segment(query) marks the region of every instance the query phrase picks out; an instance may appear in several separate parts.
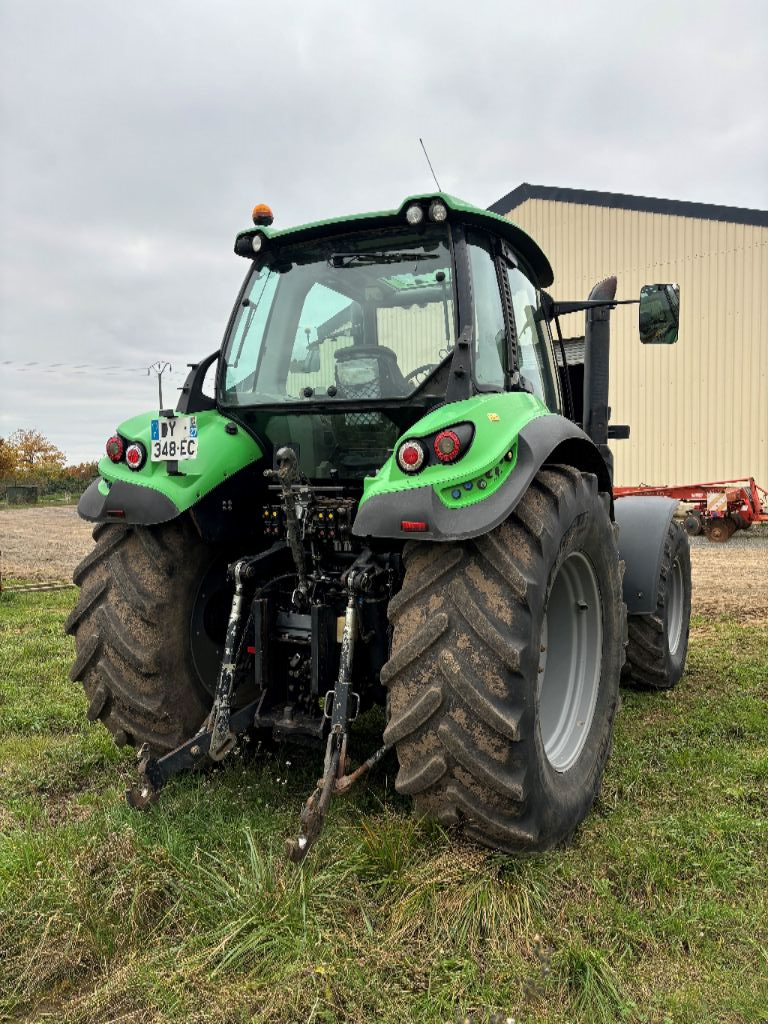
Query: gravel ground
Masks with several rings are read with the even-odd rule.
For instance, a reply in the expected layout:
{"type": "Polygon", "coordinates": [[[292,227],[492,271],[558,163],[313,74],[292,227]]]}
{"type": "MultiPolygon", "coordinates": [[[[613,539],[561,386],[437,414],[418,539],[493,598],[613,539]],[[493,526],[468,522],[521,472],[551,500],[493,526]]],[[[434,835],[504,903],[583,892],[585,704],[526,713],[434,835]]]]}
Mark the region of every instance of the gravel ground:
{"type": "Polygon", "coordinates": [[[768,621],[768,524],[737,532],[726,544],[711,543],[703,536],[691,538],[691,553],[694,612],[707,615],[728,613],[739,619],[756,619],[768,621]]]}
{"type": "Polygon", "coordinates": [[[75,567],[93,546],[91,525],[78,518],[75,506],[62,506],[0,510],[0,569],[3,578],[18,577],[38,581],[70,581],[75,567]]]}
{"type": "MultiPolygon", "coordinates": [[[[768,527],[754,527],[747,531],[739,531],[725,544],[712,544],[703,537],[691,539],[694,612],[707,615],[728,613],[740,618],[768,620],[768,527]]],[[[0,569],[4,578],[15,577],[44,581],[70,580],[74,568],[92,546],[91,525],[80,520],[74,507],[43,507],[0,511],[0,569]]]]}

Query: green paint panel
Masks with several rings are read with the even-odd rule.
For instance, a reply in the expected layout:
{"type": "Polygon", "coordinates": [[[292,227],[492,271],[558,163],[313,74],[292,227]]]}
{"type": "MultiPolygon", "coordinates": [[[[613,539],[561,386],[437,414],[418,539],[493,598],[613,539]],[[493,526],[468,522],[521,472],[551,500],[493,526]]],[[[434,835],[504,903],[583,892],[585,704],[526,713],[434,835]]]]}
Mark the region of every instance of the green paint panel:
{"type": "Polygon", "coordinates": [[[108,492],[108,484],[121,480],[133,485],[146,487],[160,492],[169,498],[181,512],[188,509],[219,484],[262,456],[260,446],[238,425],[236,435],[227,434],[225,428],[231,421],[214,410],[194,413],[198,424],[198,455],[196,459],[179,461],[179,469],[183,476],[170,476],[167,471],[167,462],[149,462],[151,420],[158,417],[156,412],[147,412],[127,420],[118,427],[118,433],[130,441],[141,441],[147,451],[147,461],[140,471],[131,471],[124,462],[114,464],[106,455],[99,461],[99,471],[102,477],[99,490],[103,495],[108,492]]]}
{"type": "Polygon", "coordinates": [[[404,473],[397,464],[394,453],[374,477],[366,478],[361,504],[373,496],[393,493],[431,485],[442,502],[449,508],[461,508],[480,502],[495,492],[514,470],[517,459],[517,435],[526,424],[537,417],[551,414],[545,404],[533,395],[517,392],[488,394],[446,405],[434,410],[408,430],[398,442],[398,447],[409,438],[420,438],[464,422],[473,422],[475,433],[469,452],[455,464],[430,465],[415,474],[404,473]],[[453,491],[461,492],[457,498],[453,491]]]}
{"type": "Polygon", "coordinates": [[[454,484],[435,490],[443,503],[450,508],[461,509],[480,502],[491,495],[502,485],[513,470],[517,461],[517,440],[515,439],[491,469],[479,476],[468,476],[459,484],[454,484]]]}

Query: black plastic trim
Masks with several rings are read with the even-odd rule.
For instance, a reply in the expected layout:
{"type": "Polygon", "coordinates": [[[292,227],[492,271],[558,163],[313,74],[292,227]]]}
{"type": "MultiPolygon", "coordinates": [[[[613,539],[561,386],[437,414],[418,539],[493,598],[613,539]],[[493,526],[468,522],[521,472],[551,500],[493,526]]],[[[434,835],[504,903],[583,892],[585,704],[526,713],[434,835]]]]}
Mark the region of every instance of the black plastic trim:
{"type": "Polygon", "coordinates": [[[189,364],[190,370],[184,383],[176,408],[177,413],[189,414],[216,409],[216,399],[204,394],[202,388],[208,369],[220,356],[222,350],[217,350],[197,364],[189,364]]]}
{"type": "Polygon", "coordinates": [[[446,542],[469,539],[485,534],[497,526],[510,515],[540,468],[547,462],[563,462],[597,474],[601,490],[610,491],[610,477],[606,466],[592,442],[584,432],[573,423],[558,415],[548,415],[532,420],[519,432],[517,463],[504,484],[493,494],[477,503],[463,509],[452,509],[445,506],[430,485],[373,496],[361,506],[354,522],[352,532],[359,537],[428,540],[446,542]],[[399,526],[403,520],[426,522],[429,528],[426,532],[404,533],[399,526]]]}
{"type": "Polygon", "coordinates": [[[629,614],[651,614],[656,611],[659,579],[665,543],[671,520],[678,504],[677,500],[660,496],[630,496],[615,499],[614,508],[615,520],[619,528],[618,544],[620,557],[625,565],[623,586],[625,603],[629,614]]]}
{"type": "Polygon", "coordinates": [[[474,318],[473,297],[470,287],[469,256],[464,226],[460,224],[452,225],[451,234],[456,285],[456,294],[458,334],[450,365],[450,373],[446,389],[446,398],[448,402],[459,401],[471,397],[473,385],[473,326],[474,318]]]}
{"type": "Polygon", "coordinates": [[[105,497],[98,489],[100,478],[91,483],[81,497],[77,509],[81,518],[93,522],[111,522],[128,525],[151,525],[166,522],[177,517],[181,512],[170,499],[154,489],[118,480],[114,482],[105,497]]]}
{"type": "Polygon", "coordinates": [[[406,444],[413,441],[418,442],[424,450],[424,460],[418,470],[402,470],[412,476],[416,476],[429,466],[440,465],[456,465],[466,456],[470,449],[475,435],[475,425],[470,421],[460,421],[457,423],[448,425],[428,434],[416,435],[400,438],[395,447],[395,457],[399,464],[398,454],[401,448],[406,444]],[[458,436],[460,447],[459,455],[455,459],[442,461],[437,457],[434,446],[437,437],[442,433],[448,431],[454,432],[458,436]]]}
{"type": "Polygon", "coordinates": [[[489,206],[488,211],[504,216],[530,199],[538,199],[575,204],[717,221],[754,226],[768,227],[768,211],[712,204],[619,194],[615,193],[550,186],[541,186],[523,183],[489,206]]]}

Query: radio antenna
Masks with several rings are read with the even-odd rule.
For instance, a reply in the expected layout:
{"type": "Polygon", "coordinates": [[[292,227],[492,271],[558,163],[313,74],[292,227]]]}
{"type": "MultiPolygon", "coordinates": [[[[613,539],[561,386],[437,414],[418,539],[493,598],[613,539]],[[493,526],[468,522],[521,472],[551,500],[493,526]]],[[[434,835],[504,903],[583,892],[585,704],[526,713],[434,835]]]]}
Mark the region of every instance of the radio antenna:
{"type": "Polygon", "coordinates": [[[419,140],[429,167],[438,189],[438,191],[442,192],[440,185],[437,178],[422,138],[420,136],[419,140]]]}

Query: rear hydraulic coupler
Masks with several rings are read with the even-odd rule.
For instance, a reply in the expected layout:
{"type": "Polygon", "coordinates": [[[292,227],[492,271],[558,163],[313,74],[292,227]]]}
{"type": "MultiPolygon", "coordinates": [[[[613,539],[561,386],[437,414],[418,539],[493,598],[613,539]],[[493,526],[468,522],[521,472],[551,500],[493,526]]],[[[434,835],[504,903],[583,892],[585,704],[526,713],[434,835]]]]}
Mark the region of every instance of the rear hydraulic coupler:
{"type": "Polygon", "coordinates": [[[288,542],[296,569],[298,582],[293,598],[296,607],[303,607],[307,602],[309,591],[307,579],[304,549],[299,531],[296,509],[296,494],[293,488],[295,483],[301,479],[296,453],[292,448],[286,446],[279,449],[276,454],[277,470],[264,470],[264,476],[269,479],[276,476],[281,487],[282,502],[285,515],[286,531],[288,542]]]}

